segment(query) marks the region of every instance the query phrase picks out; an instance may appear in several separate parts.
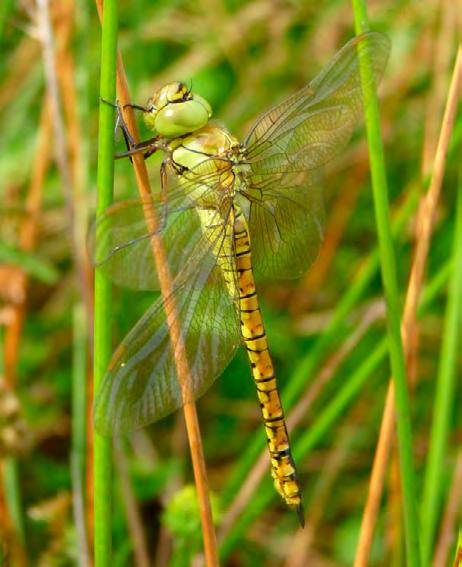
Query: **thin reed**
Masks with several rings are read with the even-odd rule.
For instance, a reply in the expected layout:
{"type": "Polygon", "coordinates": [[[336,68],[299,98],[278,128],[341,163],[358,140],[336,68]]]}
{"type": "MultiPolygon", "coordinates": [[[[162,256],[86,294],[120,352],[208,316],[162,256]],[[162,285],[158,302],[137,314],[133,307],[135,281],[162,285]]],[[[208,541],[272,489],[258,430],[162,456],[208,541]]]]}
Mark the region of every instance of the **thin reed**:
{"type": "MultiPolygon", "coordinates": [[[[99,125],[97,186],[98,188],[97,215],[103,212],[112,202],[114,174],[114,125],[115,121],[114,110],[110,105],[104,104],[102,100],[114,100],[116,92],[116,65],[118,20],[116,0],[106,0],[103,15],[101,41],[101,63],[99,125]]],[[[95,567],[104,567],[112,565],[112,463],[111,438],[100,436],[95,430],[93,438],[93,453],[94,471],[93,475],[94,509],[94,557],[95,567]]],[[[96,392],[107,369],[112,351],[112,286],[109,280],[96,269],[95,274],[94,301],[94,376],[93,387],[96,392]]]]}
{"type": "MultiPolygon", "coordinates": [[[[413,343],[412,338],[416,324],[416,307],[423,283],[433,224],[433,219],[440,193],[448,148],[455,117],[460,77],[460,57],[456,63],[438,143],[430,185],[428,192],[421,197],[418,209],[418,217],[419,227],[406,297],[403,318],[401,325],[406,360],[411,361],[413,343]]],[[[388,390],[379,438],[372,472],[368,497],[365,508],[355,562],[356,567],[367,565],[384,482],[393,437],[395,416],[395,400],[393,385],[391,381],[388,390]]],[[[429,551],[428,532],[435,526],[437,484],[429,484],[428,477],[424,493],[422,512],[423,564],[427,564],[429,551]],[[428,504],[428,499],[432,500],[431,509],[428,504]]],[[[433,454],[435,468],[439,458],[433,454]]]]}
{"type": "MultiPolygon", "coordinates": [[[[403,502],[407,564],[411,567],[419,567],[420,561],[419,529],[417,510],[417,486],[415,474],[409,396],[400,325],[401,310],[396,269],[395,253],[391,236],[387,177],[381,132],[380,117],[377,96],[371,83],[367,57],[361,59],[361,72],[364,82],[365,117],[371,170],[371,179],[379,249],[382,279],[387,309],[387,319],[388,345],[391,369],[393,377],[397,408],[399,417],[396,421],[403,502]]],[[[367,10],[367,3],[363,0],[352,0],[357,34],[369,29],[367,10]]]]}

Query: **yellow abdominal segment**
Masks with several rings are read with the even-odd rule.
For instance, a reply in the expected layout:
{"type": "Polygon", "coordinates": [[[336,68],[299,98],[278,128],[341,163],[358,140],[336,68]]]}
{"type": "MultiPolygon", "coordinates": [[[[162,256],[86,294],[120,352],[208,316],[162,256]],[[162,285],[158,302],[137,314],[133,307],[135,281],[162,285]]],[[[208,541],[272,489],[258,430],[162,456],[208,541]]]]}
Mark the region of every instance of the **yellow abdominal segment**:
{"type": "Polygon", "coordinates": [[[294,462],[291,454],[288,434],[273,365],[269,351],[266,335],[255,287],[255,283],[252,270],[250,241],[247,223],[243,215],[239,210],[235,210],[234,225],[234,251],[236,264],[241,332],[250,362],[262,413],[271,460],[271,472],[276,489],[289,507],[297,511],[303,525],[303,513],[300,488],[298,482],[294,462]]]}

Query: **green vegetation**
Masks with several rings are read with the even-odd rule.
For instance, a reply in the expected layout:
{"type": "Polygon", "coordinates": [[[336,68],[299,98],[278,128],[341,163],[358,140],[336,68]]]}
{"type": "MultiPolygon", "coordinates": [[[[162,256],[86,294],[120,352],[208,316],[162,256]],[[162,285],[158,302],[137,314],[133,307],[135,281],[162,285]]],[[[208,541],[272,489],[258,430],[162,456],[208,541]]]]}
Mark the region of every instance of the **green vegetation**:
{"type": "MultiPolygon", "coordinates": [[[[132,162],[112,159],[114,151],[124,151],[124,139],[115,132],[115,109],[101,100],[116,100],[116,49],[120,50],[133,103],[143,105],[156,88],[169,81],[183,80],[212,104],[213,117],[242,139],[258,115],[308,82],[347,40],[368,27],[388,34],[393,51],[375,101],[369,102],[366,115],[346,150],[328,164],[324,182],[327,217],[324,244],[310,272],[296,281],[256,281],[278,377],[303,491],[307,528],[299,531],[296,515],[287,510],[272,488],[258,403],[243,349],[197,405],[221,565],[258,566],[352,565],[428,567],[436,556],[442,566],[454,562],[462,517],[460,423],[462,356],[462,175],[460,167],[462,119],[448,95],[457,55],[456,22],[449,3],[367,2],[279,2],[228,0],[219,3],[180,1],[105,2],[103,32],[95,6],[85,2],[36,2],[39,18],[9,0],[0,6],[0,124],[0,347],[0,563],[15,565],[89,565],[93,556],[95,566],[183,566],[199,560],[204,547],[197,493],[182,411],[116,442],[93,432],[91,425],[92,393],[102,379],[114,348],[154,300],[155,294],[115,287],[96,269],[95,280],[86,250],[88,227],[113,199],[138,197],[132,162]],[[381,424],[391,374],[395,383],[397,425],[387,443],[381,424]],[[378,497],[363,520],[379,436],[383,443],[376,465],[378,497]],[[53,75],[39,38],[55,53],[58,99],[49,88],[53,75]],[[48,3],[51,36],[41,33],[48,3]],[[55,145],[61,127],[64,137],[60,154],[55,145]]],[[[152,189],[158,192],[160,154],[147,160],[152,189]]],[[[138,119],[141,140],[152,135],[138,119]]],[[[361,71],[367,80],[367,59],[361,71]]]]}

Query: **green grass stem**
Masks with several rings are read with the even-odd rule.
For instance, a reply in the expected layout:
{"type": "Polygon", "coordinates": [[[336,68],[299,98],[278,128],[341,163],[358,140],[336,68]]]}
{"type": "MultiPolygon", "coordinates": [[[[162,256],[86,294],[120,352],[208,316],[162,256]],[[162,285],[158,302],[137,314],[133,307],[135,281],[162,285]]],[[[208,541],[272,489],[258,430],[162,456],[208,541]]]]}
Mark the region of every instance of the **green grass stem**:
{"type": "MultiPolygon", "coordinates": [[[[111,450],[111,439],[98,435],[95,431],[94,436],[94,559],[95,567],[106,567],[111,565],[111,511],[112,489],[111,450]]],[[[96,393],[106,371],[112,350],[111,330],[112,320],[111,313],[112,287],[108,279],[96,269],[95,274],[94,344],[94,389],[96,393]]],[[[102,213],[112,202],[114,169],[114,110],[110,105],[100,102],[99,113],[98,161],[97,182],[98,192],[97,215],[102,213]]],[[[115,100],[116,94],[117,15],[117,4],[115,0],[105,0],[104,7],[102,31],[101,60],[100,97],[106,100],[115,100]]]]}
{"type": "MultiPolygon", "coordinates": [[[[360,70],[363,81],[363,91],[365,106],[365,118],[370,160],[372,189],[377,230],[383,288],[387,307],[387,330],[391,370],[394,382],[397,413],[397,421],[398,447],[403,503],[407,563],[408,567],[420,567],[419,529],[416,494],[417,490],[414,466],[410,408],[406,370],[400,325],[402,311],[400,303],[397,280],[395,256],[391,233],[387,179],[381,132],[379,107],[370,65],[366,53],[360,53],[360,70]]],[[[352,4],[354,12],[356,32],[360,34],[368,30],[367,0],[353,0],[352,4]]]]}
{"type": "Polygon", "coordinates": [[[422,565],[429,565],[432,558],[433,543],[445,491],[445,473],[448,464],[445,457],[451,426],[451,417],[455,408],[455,381],[458,352],[461,346],[462,308],[462,167],[461,170],[457,199],[457,209],[453,243],[453,272],[450,279],[444,326],[433,410],[433,416],[425,475],[421,515],[422,565]]]}
{"type": "Polygon", "coordinates": [[[14,0],[4,0],[0,4],[0,47],[2,44],[4,39],[6,23],[8,18],[11,17],[11,13],[13,10],[14,4],[14,0]]]}
{"type": "MultiPolygon", "coordinates": [[[[355,372],[347,377],[343,386],[329,404],[316,419],[307,431],[293,443],[294,449],[294,458],[299,461],[306,459],[308,455],[325,437],[336,422],[344,416],[347,409],[359,393],[369,377],[376,372],[380,364],[385,360],[388,349],[387,338],[382,338],[355,372]]],[[[220,549],[220,557],[224,561],[239,542],[250,525],[277,496],[269,482],[265,482],[256,493],[251,505],[245,510],[223,540],[220,549]]],[[[447,282],[451,269],[451,263],[448,261],[433,278],[422,294],[418,313],[420,315],[428,308],[447,282]]]]}
{"type": "Polygon", "coordinates": [[[21,500],[21,495],[19,475],[18,463],[17,458],[9,457],[5,459],[4,468],[4,482],[6,503],[14,526],[15,531],[23,545],[26,542],[23,510],[21,500]]]}

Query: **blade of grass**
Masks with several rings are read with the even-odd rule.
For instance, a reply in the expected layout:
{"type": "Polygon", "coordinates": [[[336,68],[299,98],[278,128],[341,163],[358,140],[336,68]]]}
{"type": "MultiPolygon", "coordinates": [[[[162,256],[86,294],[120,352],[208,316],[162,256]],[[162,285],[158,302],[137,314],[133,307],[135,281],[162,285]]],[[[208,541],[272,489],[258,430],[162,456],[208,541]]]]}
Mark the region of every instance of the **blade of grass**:
{"type": "MultiPolygon", "coordinates": [[[[413,348],[412,338],[415,333],[416,325],[416,312],[419,295],[424,279],[426,262],[429,249],[432,230],[434,213],[436,209],[441,188],[449,141],[454,121],[455,110],[457,102],[457,89],[453,89],[457,83],[457,66],[448,97],[443,122],[441,129],[430,186],[428,191],[421,199],[418,216],[420,228],[418,232],[406,297],[404,312],[401,326],[405,355],[407,361],[413,348]]],[[[355,567],[364,567],[367,563],[371,547],[375,524],[377,519],[386,471],[389,461],[389,454],[394,429],[395,401],[393,383],[390,382],[385,405],[381,428],[372,470],[369,490],[363,516],[355,561],[355,567]]]]}
{"type": "MultiPolygon", "coordinates": [[[[384,156],[382,141],[378,100],[374,89],[370,65],[366,53],[360,53],[360,70],[363,81],[363,92],[365,104],[365,118],[370,158],[372,188],[381,263],[381,271],[387,310],[387,324],[388,344],[391,369],[394,381],[396,402],[399,417],[397,421],[398,445],[402,488],[407,562],[408,567],[420,567],[419,532],[416,496],[416,481],[414,468],[410,408],[404,354],[400,326],[401,310],[399,298],[395,258],[390,225],[388,190],[384,156]]],[[[357,34],[368,31],[367,0],[352,0],[357,34]]]]}
{"type": "MultiPolygon", "coordinates": [[[[111,565],[111,511],[112,489],[111,450],[111,439],[94,432],[94,555],[95,567],[106,567],[111,565]]],[[[112,324],[112,288],[108,279],[96,268],[95,275],[94,340],[94,391],[97,391],[109,363],[112,350],[111,330],[112,324]]],[[[100,102],[99,113],[98,161],[97,180],[98,192],[97,215],[102,213],[112,202],[114,169],[114,127],[115,121],[114,110],[111,106],[100,102]]],[[[107,100],[115,100],[116,86],[117,30],[117,0],[106,0],[102,26],[100,93],[101,98],[107,100]]]]}
{"type": "MultiPolygon", "coordinates": [[[[325,409],[317,418],[307,432],[294,442],[294,458],[298,460],[305,459],[311,450],[323,439],[335,422],[343,416],[350,403],[361,390],[367,379],[375,373],[380,363],[385,359],[387,352],[387,339],[385,338],[379,342],[371,353],[354,373],[350,375],[343,386],[325,409]]],[[[236,523],[230,530],[224,539],[220,548],[220,556],[222,560],[226,559],[237,544],[249,526],[277,496],[273,489],[267,481],[258,491],[252,499],[252,506],[248,506],[236,523]]],[[[449,276],[451,265],[449,260],[434,277],[422,295],[419,310],[419,315],[426,310],[444,286],[449,276]]]]}
{"type": "Polygon", "coordinates": [[[13,0],[4,0],[0,5],[0,47],[2,44],[4,39],[6,24],[7,20],[11,13],[13,8],[14,4],[13,0]]]}
{"type": "Polygon", "coordinates": [[[452,412],[454,408],[454,392],[456,372],[457,357],[460,347],[462,319],[462,173],[461,167],[457,200],[457,212],[453,243],[453,273],[450,280],[440,358],[437,379],[429,446],[424,481],[423,497],[421,511],[422,557],[424,566],[429,564],[432,556],[433,542],[435,534],[444,491],[443,481],[447,464],[445,456],[450,430],[452,412]]]}
{"type": "Polygon", "coordinates": [[[4,476],[5,498],[15,531],[23,545],[26,541],[26,537],[22,505],[18,464],[17,459],[16,459],[10,457],[4,460],[4,476]]]}

